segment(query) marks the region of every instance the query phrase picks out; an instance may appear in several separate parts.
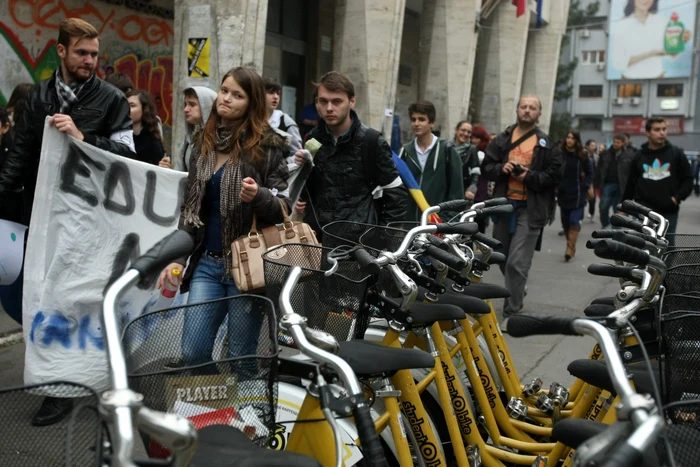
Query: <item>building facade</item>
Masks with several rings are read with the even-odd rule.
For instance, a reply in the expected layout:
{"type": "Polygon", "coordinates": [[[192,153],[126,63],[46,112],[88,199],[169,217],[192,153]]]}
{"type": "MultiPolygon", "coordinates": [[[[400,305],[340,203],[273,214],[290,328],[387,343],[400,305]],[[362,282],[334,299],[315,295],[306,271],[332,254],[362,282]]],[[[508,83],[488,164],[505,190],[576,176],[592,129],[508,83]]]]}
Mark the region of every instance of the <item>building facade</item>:
{"type": "MultiPolygon", "coordinates": [[[[644,121],[651,116],[667,118],[669,140],[691,152],[700,149],[700,123],[696,117],[700,109],[698,97],[698,44],[695,2],[683,2],[679,0],[658,0],[658,10],[653,15],[661,18],[657,20],[665,30],[664,40],[654,39],[652,45],[655,50],[663,51],[672,32],[671,17],[674,13],[682,19],[683,28],[690,37],[684,45],[682,53],[672,54],[667,49],[658,61],[640,60],[636,69],[619,70],[636,59],[624,54],[619,44],[630,31],[625,23],[632,21],[632,15],[625,16],[626,0],[599,1],[599,10],[596,18],[591,18],[586,26],[569,29],[567,43],[562,51],[562,61],[569,62],[576,58],[578,63],[572,78],[572,97],[564,102],[557,103],[554,111],[570,114],[574,120],[574,127],[579,128],[583,139],[594,139],[600,143],[610,144],[614,133],[630,133],[635,147],[647,141],[644,132],[644,121]],[[655,68],[661,62],[662,70],[655,68]]],[[[637,34],[629,40],[639,41],[639,58],[644,51],[645,34],[637,34]]],[[[581,6],[585,8],[593,0],[581,0],[581,6]]],[[[652,23],[651,12],[646,23],[652,23]]]]}
{"type": "Polygon", "coordinates": [[[327,71],[339,70],[348,74],[356,85],[357,97],[356,109],[362,121],[390,135],[397,116],[403,143],[412,137],[407,110],[410,103],[420,99],[430,99],[437,107],[436,130],[449,139],[458,121],[473,118],[495,134],[514,122],[516,101],[521,94],[534,93],[542,98],[544,109],[540,125],[546,130],[549,126],[557,63],[568,10],[569,0],[543,0],[538,22],[537,1],[530,0],[524,14],[518,16],[511,0],[161,0],[135,1],[107,0],[42,0],[40,7],[32,0],[14,0],[0,5],[0,49],[6,59],[0,62],[0,105],[7,101],[14,86],[22,82],[37,82],[47,77],[59,65],[54,46],[59,21],[68,16],[81,17],[97,27],[102,37],[98,75],[102,77],[117,70],[130,76],[138,89],[146,89],[154,96],[163,123],[168,152],[176,152],[184,138],[184,117],[182,113],[182,91],[189,85],[203,85],[217,90],[222,76],[233,66],[252,66],[265,76],[276,78],[283,87],[281,109],[298,119],[305,104],[311,103],[314,81],[327,71]]]}

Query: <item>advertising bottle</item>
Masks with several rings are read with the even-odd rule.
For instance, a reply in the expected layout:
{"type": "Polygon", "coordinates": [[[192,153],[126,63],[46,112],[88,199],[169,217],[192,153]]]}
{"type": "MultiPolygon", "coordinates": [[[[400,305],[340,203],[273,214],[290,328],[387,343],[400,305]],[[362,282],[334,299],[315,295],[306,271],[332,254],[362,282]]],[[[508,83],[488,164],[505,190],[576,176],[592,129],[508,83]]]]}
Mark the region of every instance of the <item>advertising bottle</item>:
{"type": "Polygon", "coordinates": [[[684,24],[679,21],[679,15],[675,12],[671,13],[670,21],[666,28],[664,40],[664,50],[666,54],[675,55],[681,53],[685,50],[685,44],[683,40],[684,24]]]}

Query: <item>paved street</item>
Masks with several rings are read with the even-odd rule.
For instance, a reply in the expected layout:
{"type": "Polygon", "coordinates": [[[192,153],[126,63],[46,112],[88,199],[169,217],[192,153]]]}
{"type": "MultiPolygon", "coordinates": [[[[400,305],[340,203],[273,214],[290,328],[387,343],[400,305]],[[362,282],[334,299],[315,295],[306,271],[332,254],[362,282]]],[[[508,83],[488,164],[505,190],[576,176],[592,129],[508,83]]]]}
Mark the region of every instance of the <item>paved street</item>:
{"type": "MultiPolygon", "coordinates": [[[[570,263],[564,263],[565,239],[557,235],[559,228],[558,222],[545,230],[542,252],[536,253],[530,277],[524,312],[547,313],[568,316],[581,315],[584,307],[594,298],[613,294],[617,290],[616,281],[589,275],[585,269],[596,259],[592,252],[585,248],[585,242],[599,225],[585,220],[579,240],[577,255],[570,263]]],[[[586,357],[592,347],[592,339],[580,337],[543,336],[521,339],[507,338],[516,367],[522,380],[527,382],[534,377],[541,377],[547,386],[554,380],[567,385],[572,379],[566,370],[568,363],[573,359],[586,357]]],[[[0,379],[2,386],[21,385],[24,357],[24,343],[8,344],[0,337],[0,379]]],[[[700,198],[692,197],[683,204],[678,229],[680,233],[700,233],[700,198]]],[[[0,336],[19,330],[19,326],[0,310],[0,336]]],[[[487,275],[486,280],[496,283],[503,283],[499,269],[493,268],[487,275]]],[[[501,304],[497,304],[500,311],[501,304]]]]}

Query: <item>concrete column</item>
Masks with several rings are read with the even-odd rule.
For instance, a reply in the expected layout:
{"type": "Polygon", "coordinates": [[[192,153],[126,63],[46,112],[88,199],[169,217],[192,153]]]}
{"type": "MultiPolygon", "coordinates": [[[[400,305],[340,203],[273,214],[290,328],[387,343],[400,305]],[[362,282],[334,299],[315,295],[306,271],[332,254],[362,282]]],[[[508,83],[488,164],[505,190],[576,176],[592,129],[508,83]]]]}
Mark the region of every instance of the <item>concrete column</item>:
{"type": "Polygon", "coordinates": [[[184,140],[185,128],[184,116],[181,110],[183,99],[182,92],[186,87],[196,85],[218,89],[222,76],[230,69],[237,66],[246,66],[254,68],[262,74],[268,0],[199,0],[195,3],[187,0],[174,0],[175,15],[174,28],[173,127],[173,138],[172,151],[177,154],[184,140]],[[208,77],[198,77],[188,76],[188,40],[195,39],[208,38],[210,42],[210,73],[208,77]]]}
{"type": "Polygon", "coordinates": [[[459,121],[467,117],[471,91],[477,42],[476,23],[477,12],[481,4],[481,0],[424,0],[420,31],[421,35],[420,60],[421,69],[419,95],[435,104],[437,112],[436,124],[435,128],[441,130],[444,137],[448,139],[452,137],[452,130],[459,121]]]}
{"type": "Polygon", "coordinates": [[[530,19],[530,9],[521,17],[516,19],[516,8],[508,1],[502,1],[490,15],[482,22],[475,70],[474,87],[472,91],[473,99],[476,109],[476,118],[489,132],[498,133],[515,122],[515,110],[522,87],[522,80],[530,19]]]}
{"type": "Polygon", "coordinates": [[[398,71],[405,5],[405,0],[337,0],[336,6],[333,57],[334,69],[346,73],[354,83],[357,97],[356,110],[364,123],[382,131],[387,138],[391,136],[392,121],[396,95],[398,71]],[[386,112],[388,108],[390,115],[386,112]]]}
{"type": "Polygon", "coordinates": [[[540,128],[548,133],[554,104],[553,100],[556,83],[556,78],[560,54],[562,37],[565,33],[569,7],[569,2],[550,1],[544,3],[545,7],[549,7],[547,18],[550,22],[538,29],[531,30],[528,36],[522,91],[523,94],[535,94],[542,100],[543,110],[540,119],[540,128]]]}

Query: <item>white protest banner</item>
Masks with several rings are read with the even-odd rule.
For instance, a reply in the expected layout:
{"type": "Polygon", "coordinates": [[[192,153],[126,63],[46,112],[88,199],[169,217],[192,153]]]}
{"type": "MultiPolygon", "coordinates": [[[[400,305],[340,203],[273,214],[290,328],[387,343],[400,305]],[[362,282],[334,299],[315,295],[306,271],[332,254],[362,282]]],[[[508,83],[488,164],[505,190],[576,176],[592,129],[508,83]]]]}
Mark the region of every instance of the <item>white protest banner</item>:
{"type": "Polygon", "coordinates": [[[24,238],[27,227],[7,220],[0,220],[0,285],[5,286],[12,285],[20,274],[23,261],[24,251],[24,238]]]}
{"type": "MultiPolygon", "coordinates": [[[[126,271],[130,262],[145,252],[159,240],[177,228],[180,204],[185,188],[186,173],[170,170],[120,157],[63,135],[46,123],[25,263],[25,282],[23,302],[23,317],[26,346],[25,369],[25,384],[62,380],[82,383],[98,390],[104,390],[108,383],[106,355],[100,317],[104,291],[109,283],[126,271]]],[[[118,305],[122,324],[140,314],[151,297],[157,277],[152,279],[147,290],[133,288],[118,305]]]]}

